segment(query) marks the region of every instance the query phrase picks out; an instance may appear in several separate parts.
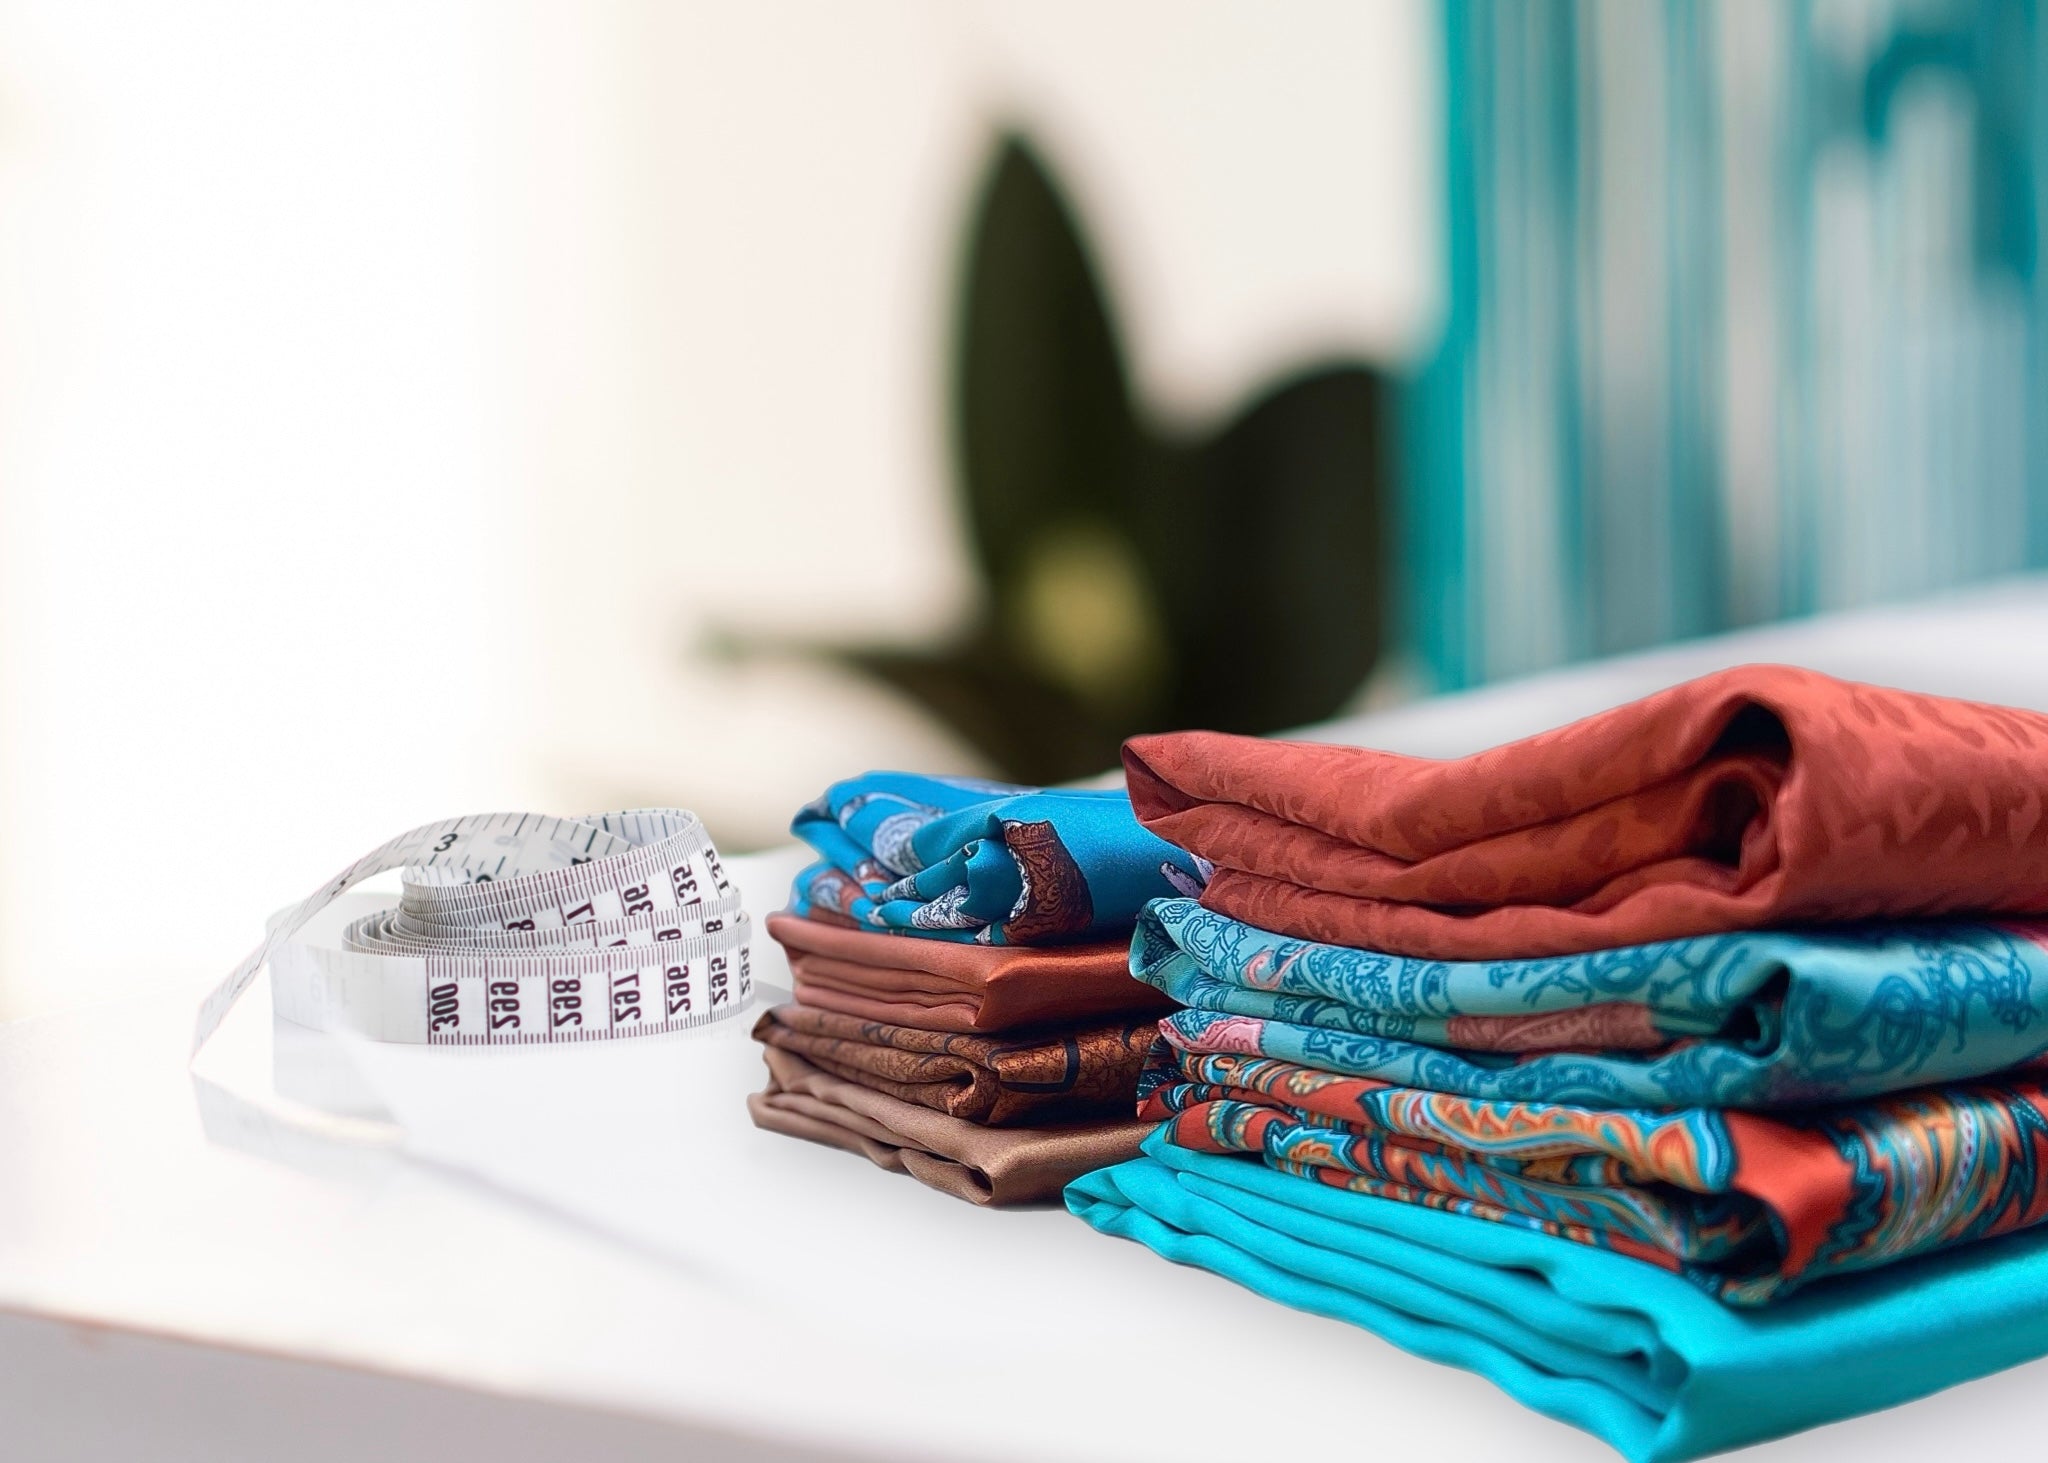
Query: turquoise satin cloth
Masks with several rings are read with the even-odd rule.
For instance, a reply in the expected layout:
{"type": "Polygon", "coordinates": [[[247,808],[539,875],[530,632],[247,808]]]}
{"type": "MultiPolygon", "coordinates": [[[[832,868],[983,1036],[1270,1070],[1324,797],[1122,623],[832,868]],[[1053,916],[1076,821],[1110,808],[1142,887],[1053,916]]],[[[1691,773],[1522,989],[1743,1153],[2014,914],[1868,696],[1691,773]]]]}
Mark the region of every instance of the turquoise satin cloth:
{"type": "Polygon", "coordinates": [[[1855,925],[1703,936],[1567,956],[1475,962],[1436,961],[1326,945],[1269,933],[1182,898],[1148,905],[1133,936],[1132,973],[1188,1007],[1161,1024],[1167,1039],[1182,1050],[1263,1055],[1348,1075],[1484,1099],[1616,1107],[1770,1107],[1850,1100],[1993,1074],[2033,1061],[2048,1050],[2048,923],[1941,922],[1855,925]],[[1554,1040],[1570,1019],[1586,1028],[1562,1050],[1531,1050],[1509,1038],[1499,1050],[1475,1050],[1480,1031],[1547,1025],[1554,1040]],[[1651,1039],[1637,1050],[1603,1050],[1599,1021],[1618,1015],[1640,1026],[1651,1039]]]}
{"type": "MultiPolygon", "coordinates": [[[[1069,1209],[1103,1233],[1134,1239],[1169,1259],[1213,1271],[1283,1304],[1361,1326],[1414,1354],[1481,1374],[1527,1406],[1605,1439],[1633,1463],[1674,1463],[1899,1403],[2048,1353],[2048,1231],[2028,1231],[1815,1286],[1772,1307],[1744,1312],[1723,1305],[1683,1279],[1634,1260],[1520,1228],[1348,1192],[1272,1170],[1256,1161],[1177,1149],[1155,1132],[1137,1160],[1084,1175],[1065,1190],[1069,1209]]],[[[1203,1347],[1227,1349],[1228,1337],[1204,1337],[1203,1347]]]]}
{"type": "Polygon", "coordinates": [[[1208,872],[1195,859],[1139,826],[1125,790],[1050,790],[968,779],[895,772],[872,772],[837,783],[797,813],[790,830],[821,856],[795,878],[790,911],[876,931],[982,944],[1041,945],[1125,937],[1148,899],[1199,892],[1208,872]]]}

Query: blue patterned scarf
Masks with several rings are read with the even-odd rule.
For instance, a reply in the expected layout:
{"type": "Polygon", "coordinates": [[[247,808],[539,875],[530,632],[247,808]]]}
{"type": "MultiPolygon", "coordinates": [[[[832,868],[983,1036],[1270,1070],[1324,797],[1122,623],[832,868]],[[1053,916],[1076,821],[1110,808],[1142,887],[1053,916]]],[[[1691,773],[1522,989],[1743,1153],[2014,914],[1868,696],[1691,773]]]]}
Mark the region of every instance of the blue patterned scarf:
{"type": "Polygon", "coordinates": [[[1472,962],[1405,958],[1273,935],[1181,898],[1149,906],[1133,939],[1133,973],[1188,1007],[1162,1022],[1162,1034],[1183,1052],[1264,1055],[1328,1071],[1472,1097],[1596,1106],[1772,1107],[1857,1098],[1988,1075],[2029,1062],[2048,1049],[2048,926],[1978,923],[1867,925],[1695,937],[1571,956],[1472,962]]]}
{"type": "Polygon", "coordinates": [[[1047,790],[965,779],[875,771],[834,785],[796,815],[791,830],[822,858],[796,877],[791,912],[883,931],[982,944],[1035,945],[1118,937],[1129,932],[1140,908],[1151,898],[1199,892],[1206,874],[1197,860],[1142,829],[1123,790],[1047,790]]]}

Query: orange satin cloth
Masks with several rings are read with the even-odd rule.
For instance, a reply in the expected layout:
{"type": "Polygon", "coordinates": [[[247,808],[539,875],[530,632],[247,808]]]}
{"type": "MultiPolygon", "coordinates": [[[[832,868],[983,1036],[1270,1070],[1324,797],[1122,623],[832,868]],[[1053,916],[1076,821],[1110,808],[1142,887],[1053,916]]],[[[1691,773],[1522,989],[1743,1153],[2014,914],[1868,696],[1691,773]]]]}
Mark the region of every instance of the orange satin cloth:
{"type": "Polygon", "coordinates": [[[1556,730],[1460,759],[1437,761],[1365,749],[1191,732],[1134,737],[1123,751],[1133,806],[1146,828],[1217,865],[1201,902],[1268,931],[1430,959],[1483,959],[1561,954],[1783,923],[1970,913],[2048,913],[2048,716],[1845,682],[1797,667],[1747,666],[1713,674],[1556,730]]]}
{"type": "Polygon", "coordinates": [[[1034,1024],[1069,1024],[1112,1015],[1162,1013],[1175,1003],[1129,974],[1128,941],[1059,947],[984,946],[868,932],[778,913],[767,918],[768,933],[785,948],[801,1005],[943,1033],[997,1032],[1034,1024]]]}
{"type": "Polygon", "coordinates": [[[1045,1128],[990,1128],[839,1078],[810,1064],[795,1052],[769,1046],[764,1053],[771,1076],[768,1088],[747,1098],[752,1121],[761,1129],[859,1153],[880,1167],[908,1174],[927,1185],[973,1203],[998,1206],[1056,1200],[1067,1183],[1087,1172],[1136,1157],[1139,1144],[1158,1124],[1124,1117],[1045,1128]]]}

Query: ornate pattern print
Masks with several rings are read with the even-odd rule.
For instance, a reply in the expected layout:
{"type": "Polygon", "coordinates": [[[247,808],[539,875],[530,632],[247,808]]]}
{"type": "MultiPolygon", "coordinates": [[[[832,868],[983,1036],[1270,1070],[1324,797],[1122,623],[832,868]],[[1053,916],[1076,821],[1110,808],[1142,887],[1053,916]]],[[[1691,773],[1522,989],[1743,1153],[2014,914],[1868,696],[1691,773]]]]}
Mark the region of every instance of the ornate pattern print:
{"type": "Polygon", "coordinates": [[[1153,1022],[1128,1019],[1097,1022],[1071,1030],[994,1036],[940,1032],[870,1020],[787,1003],[763,1014],[753,1030],[757,1041],[801,1056],[810,1064],[839,1078],[973,1122],[998,1126],[1101,1117],[1131,1118],[1139,1075],[1153,1039],[1153,1022]]]}
{"type": "Polygon", "coordinates": [[[1172,1018],[1169,1036],[1187,1050],[1249,1050],[1364,1077],[1482,1097],[1604,1105],[1791,1107],[1868,1097],[2010,1070],[2048,1054],[2048,947],[2025,926],[1980,923],[1873,925],[1704,936],[1576,956],[1470,962],[1422,960],[1299,940],[1261,930],[1187,900],[1162,899],[1145,908],[1134,944],[1132,973],[1188,1008],[1172,1018]]]}
{"type": "Polygon", "coordinates": [[[1817,1118],[1815,1124],[1852,1168],[1855,1199],[1826,1237],[1829,1250],[1867,1265],[1883,1263],[1888,1256],[1943,1247],[2031,1226],[2048,1217],[2048,1109],[2035,1095],[2023,1102],[2012,1099],[2012,1091],[2039,1094],[2039,1086],[2028,1081],[2009,1089],[1985,1086],[1915,1093],[1817,1118]]]}
{"type": "Polygon", "coordinates": [[[1086,878],[1051,821],[1023,822],[1012,820],[1002,824],[1006,844],[1017,863],[1023,887],[1005,924],[1009,941],[1018,944],[1047,943],[1090,929],[1094,922],[1092,902],[1086,878]]]}
{"type": "Polygon", "coordinates": [[[1056,791],[906,773],[874,772],[836,784],[799,811],[791,830],[817,853],[819,860],[796,877],[790,913],[877,931],[988,945],[1081,943],[1125,935],[1147,900],[1201,887],[1200,862],[1139,827],[1122,790],[1056,791]]]}
{"type": "Polygon", "coordinates": [[[1155,1047],[1140,1082],[1140,1116],[1165,1122],[1168,1142],[1198,1151],[1256,1155],[1277,1169],[1350,1190],[1526,1227],[1644,1259],[1682,1274],[1728,1304],[1749,1307],[1770,1303],[1819,1277],[1880,1266],[1952,1245],[2026,1228],[2048,1219],[2048,1092],[2033,1079],[1970,1084],[1780,1117],[1705,1109],[1604,1109],[1467,1099],[1323,1072],[1263,1057],[1191,1055],[1155,1047]]]}

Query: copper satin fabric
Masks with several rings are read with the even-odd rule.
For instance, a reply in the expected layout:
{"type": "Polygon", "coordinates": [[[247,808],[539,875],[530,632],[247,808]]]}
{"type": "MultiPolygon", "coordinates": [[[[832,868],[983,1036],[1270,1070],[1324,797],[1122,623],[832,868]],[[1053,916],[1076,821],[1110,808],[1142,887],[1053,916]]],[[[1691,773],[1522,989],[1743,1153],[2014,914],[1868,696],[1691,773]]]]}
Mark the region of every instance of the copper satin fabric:
{"type": "Polygon", "coordinates": [[[829,1074],[791,1051],[769,1046],[763,1051],[771,1074],[768,1089],[748,1096],[749,1111],[758,1128],[857,1152],[883,1168],[905,1173],[932,1187],[977,1204],[1003,1205],[1055,1199],[1068,1182],[1086,1172],[1132,1158],[1156,1124],[1124,1118],[1045,1129],[983,1127],[829,1074]]]}
{"type": "Polygon", "coordinates": [[[1550,732],[1457,760],[1440,761],[1362,749],[1194,732],[1138,737],[1125,744],[1124,764],[1135,809],[1146,828],[1217,865],[1201,903],[1257,927],[1319,941],[1434,959],[1488,959],[1563,954],[1788,922],[1979,913],[2048,913],[2048,716],[1850,683],[1798,668],[1754,665],[1717,673],[1550,732]]]}
{"type": "Polygon", "coordinates": [[[989,1125],[1012,1125],[1114,1115],[1127,1118],[1135,1109],[1137,1079],[1158,1028],[1153,1020],[1124,1020],[1053,1032],[996,1037],[926,1031],[787,1004],[763,1013],[752,1035],[766,1045],[799,1054],[810,1064],[836,1076],[965,1121],[989,1125]]]}
{"type": "Polygon", "coordinates": [[[1037,1023],[1072,1023],[1119,1014],[1164,1013],[1173,1003],[1128,974],[1128,941],[1048,948],[982,946],[866,932],[784,914],[769,916],[767,930],[786,950],[800,1004],[857,1017],[949,1032],[994,1032],[1037,1023]]]}

